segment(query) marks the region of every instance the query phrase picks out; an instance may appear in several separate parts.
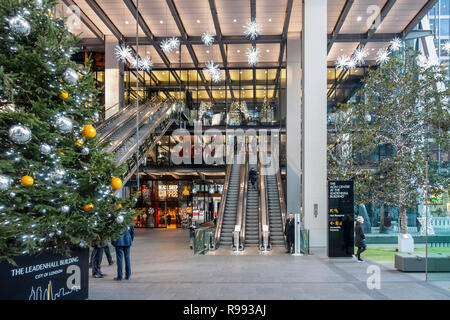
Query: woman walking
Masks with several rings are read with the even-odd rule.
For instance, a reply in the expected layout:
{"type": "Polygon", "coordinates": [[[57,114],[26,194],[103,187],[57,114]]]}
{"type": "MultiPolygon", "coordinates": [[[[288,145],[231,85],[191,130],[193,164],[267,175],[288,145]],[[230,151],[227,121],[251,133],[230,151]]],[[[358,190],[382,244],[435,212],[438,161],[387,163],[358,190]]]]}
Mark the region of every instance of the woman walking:
{"type": "Polygon", "coordinates": [[[359,263],[365,261],[360,257],[361,253],[365,251],[366,250],[365,237],[363,226],[364,220],[362,216],[358,216],[357,219],[355,226],[355,246],[358,248],[356,256],[359,263]]]}

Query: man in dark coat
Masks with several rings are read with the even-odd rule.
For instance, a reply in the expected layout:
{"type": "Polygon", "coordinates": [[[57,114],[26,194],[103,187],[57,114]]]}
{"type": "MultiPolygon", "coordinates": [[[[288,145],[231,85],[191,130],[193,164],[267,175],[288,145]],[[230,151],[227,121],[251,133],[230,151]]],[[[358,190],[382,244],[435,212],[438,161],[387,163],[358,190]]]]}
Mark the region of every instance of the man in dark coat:
{"type": "Polygon", "coordinates": [[[356,256],[359,263],[365,261],[360,257],[361,253],[365,251],[366,250],[365,237],[363,226],[364,220],[362,216],[357,216],[357,221],[355,225],[355,246],[358,248],[356,256]]]}
{"type": "Polygon", "coordinates": [[[285,227],[285,231],[286,241],[288,245],[288,249],[285,253],[294,253],[295,233],[295,224],[294,217],[292,212],[289,212],[289,217],[286,221],[285,227]]]}
{"type": "Polygon", "coordinates": [[[193,249],[195,236],[195,230],[199,228],[199,226],[198,222],[197,222],[195,217],[192,217],[189,225],[190,243],[190,249],[193,249]]]}
{"type": "Polygon", "coordinates": [[[250,170],[249,174],[249,178],[251,182],[254,189],[256,189],[256,183],[258,174],[256,170],[252,167],[250,170]]]}
{"type": "Polygon", "coordinates": [[[134,239],[134,226],[129,226],[122,236],[112,243],[115,247],[116,252],[117,268],[117,277],[113,279],[118,281],[122,280],[123,273],[122,269],[122,265],[123,255],[125,258],[125,280],[129,280],[131,275],[130,254],[130,248],[134,239]]]}

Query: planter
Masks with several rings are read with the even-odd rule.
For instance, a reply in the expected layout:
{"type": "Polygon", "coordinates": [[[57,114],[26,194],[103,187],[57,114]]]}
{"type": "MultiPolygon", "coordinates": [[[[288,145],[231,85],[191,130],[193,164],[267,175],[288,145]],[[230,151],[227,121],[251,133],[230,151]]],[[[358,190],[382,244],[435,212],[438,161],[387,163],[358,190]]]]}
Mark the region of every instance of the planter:
{"type": "Polygon", "coordinates": [[[15,266],[6,261],[2,261],[0,264],[1,284],[0,289],[0,300],[80,300],[88,298],[88,275],[89,271],[88,267],[89,251],[87,248],[78,248],[72,250],[69,256],[47,252],[37,255],[32,256],[28,255],[23,255],[12,258],[18,266],[15,266]]]}

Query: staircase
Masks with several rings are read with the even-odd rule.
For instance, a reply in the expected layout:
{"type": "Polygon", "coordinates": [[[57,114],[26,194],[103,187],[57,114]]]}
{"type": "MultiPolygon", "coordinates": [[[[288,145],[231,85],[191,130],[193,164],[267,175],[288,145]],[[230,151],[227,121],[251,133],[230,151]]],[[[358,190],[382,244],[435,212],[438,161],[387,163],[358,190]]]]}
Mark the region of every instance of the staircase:
{"type": "Polygon", "coordinates": [[[220,237],[220,246],[232,246],[233,240],[233,233],[236,222],[236,218],[238,201],[239,194],[240,180],[240,164],[237,164],[235,160],[231,168],[230,179],[227,194],[225,206],[221,232],[220,237]]]}
{"type": "Polygon", "coordinates": [[[252,186],[252,185],[249,181],[247,189],[247,199],[246,214],[245,237],[245,246],[252,247],[258,247],[259,243],[259,197],[258,190],[252,186]]]}
{"type": "Polygon", "coordinates": [[[281,212],[279,196],[277,183],[275,175],[266,175],[266,182],[268,206],[269,224],[270,238],[270,242],[271,246],[285,246],[284,238],[283,229],[283,224],[281,212]]]}

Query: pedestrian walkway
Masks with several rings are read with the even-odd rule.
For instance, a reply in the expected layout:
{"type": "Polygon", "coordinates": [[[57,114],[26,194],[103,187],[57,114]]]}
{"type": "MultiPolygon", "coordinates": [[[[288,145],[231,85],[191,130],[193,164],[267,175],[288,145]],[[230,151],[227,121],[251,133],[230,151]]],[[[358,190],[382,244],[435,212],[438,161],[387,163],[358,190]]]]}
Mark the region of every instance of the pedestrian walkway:
{"type": "Polygon", "coordinates": [[[226,249],[206,255],[195,256],[189,248],[189,231],[177,229],[141,229],[136,231],[135,241],[131,249],[132,271],[131,280],[118,282],[114,281],[116,266],[102,266],[102,271],[108,275],[101,279],[90,278],[90,299],[118,299],[122,300],[133,299],[184,299],[188,300],[203,299],[211,300],[230,299],[346,299],[354,300],[363,299],[443,299],[450,300],[450,282],[424,282],[424,274],[408,274],[397,272],[393,268],[368,262],[362,263],[346,259],[327,259],[325,249],[312,249],[312,255],[299,257],[288,255],[279,250],[266,254],[260,254],[258,250],[249,250],[243,253],[235,254],[226,249]],[[381,270],[381,289],[369,290],[366,283],[369,276],[366,269],[371,265],[379,266],[381,270]]]}

